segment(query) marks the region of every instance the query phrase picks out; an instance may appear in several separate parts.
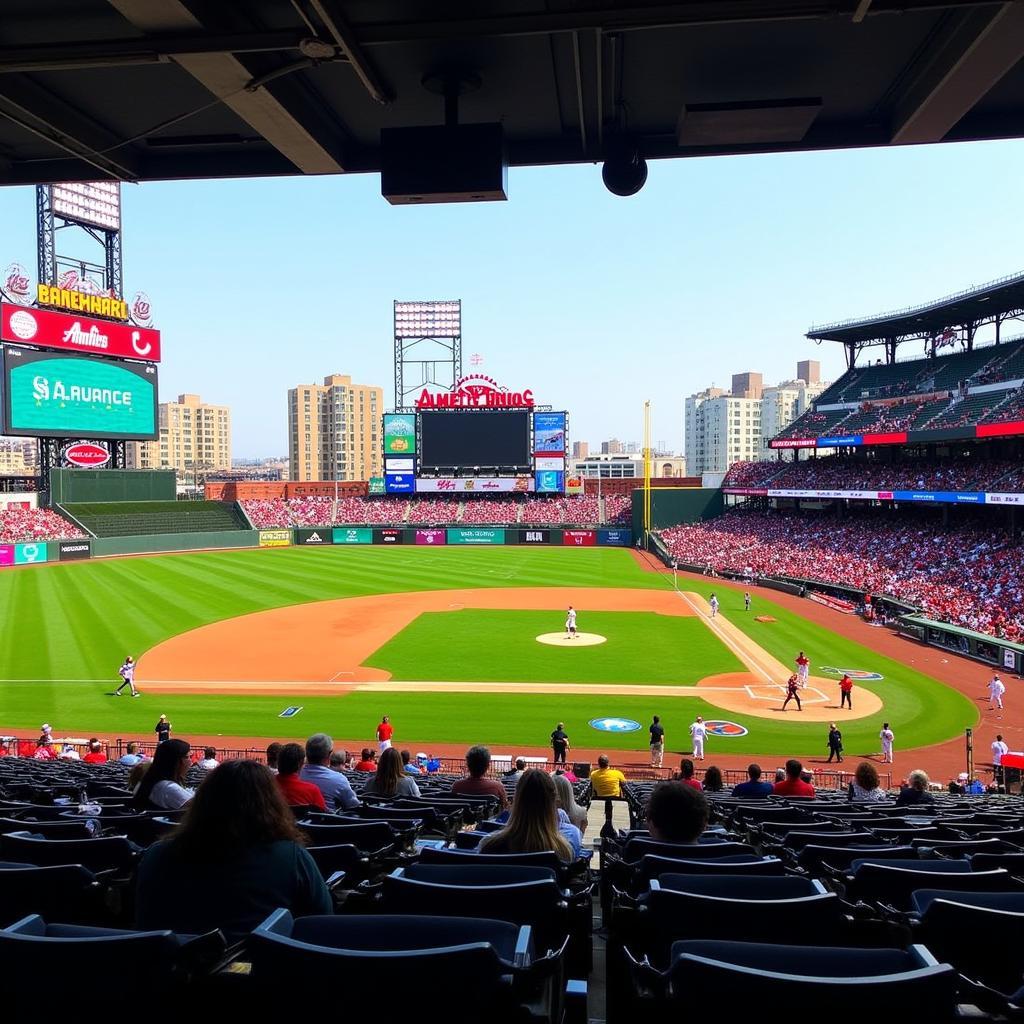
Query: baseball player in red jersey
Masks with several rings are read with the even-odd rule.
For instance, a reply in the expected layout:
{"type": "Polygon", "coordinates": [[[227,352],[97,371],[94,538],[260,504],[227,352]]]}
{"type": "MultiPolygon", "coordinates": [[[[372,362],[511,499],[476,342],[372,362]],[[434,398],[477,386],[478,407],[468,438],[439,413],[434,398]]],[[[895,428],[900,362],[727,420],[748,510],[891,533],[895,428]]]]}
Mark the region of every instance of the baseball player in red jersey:
{"type": "Polygon", "coordinates": [[[795,661],[800,688],[806,688],[809,676],[809,660],[805,655],[803,651],[800,651],[795,661]]]}

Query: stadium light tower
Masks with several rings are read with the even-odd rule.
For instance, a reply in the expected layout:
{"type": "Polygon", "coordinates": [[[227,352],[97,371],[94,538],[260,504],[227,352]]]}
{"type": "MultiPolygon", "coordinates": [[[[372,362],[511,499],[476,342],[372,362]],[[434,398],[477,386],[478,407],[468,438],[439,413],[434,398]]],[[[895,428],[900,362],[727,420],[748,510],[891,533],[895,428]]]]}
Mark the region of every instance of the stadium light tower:
{"type": "Polygon", "coordinates": [[[435,300],[418,302],[394,301],[395,411],[414,411],[413,401],[416,394],[425,387],[432,387],[438,390],[451,391],[462,372],[461,300],[435,300]]]}

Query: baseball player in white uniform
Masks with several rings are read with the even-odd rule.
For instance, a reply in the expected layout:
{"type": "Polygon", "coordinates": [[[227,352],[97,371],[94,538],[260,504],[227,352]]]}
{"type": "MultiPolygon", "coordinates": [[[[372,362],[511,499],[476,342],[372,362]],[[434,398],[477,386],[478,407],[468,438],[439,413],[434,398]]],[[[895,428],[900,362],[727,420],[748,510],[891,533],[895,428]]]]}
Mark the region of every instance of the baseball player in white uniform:
{"type": "Polygon", "coordinates": [[[809,675],[809,660],[801,650],[795,660],[797,675],[801,689],[806,688],[808,683],[809,675]]]}
{"type": "Polygon", "coordinates": [[[576,638],[577,633],[576,626],[577,613],[573,607],[569,606],[567,613],[567,617],[565,625],[568,639],[576,638]]]}
{"type": "Polygon", "coordinates": [[[890,727],[888,722],[885,722],[879,735],[881,740],[883,760],[884,763],[893,763],[893,750],[894,734],[890,727]]]}
{"type": "Polygon", "coordinates": [[[1003,782],[1001,761],[1003,755],[1009,752],[1009,747],[1003,739],[1003,737],[1000,733],[991,744],[993,771],[995,782],[1003,782]]]}
{"type": "Polygon", "coordinates": [[[719,607],[719,601],[714,593],[712,593],[709,600],[712,618],[716,617],[719,607]]]}
{"type": "Polygon", "coordinates": [[[699,714],[689,728],[692,742],[692,752],[694,760],[704,760],[704,744],[707,733],[707,729],[701,716],[699,714]]]}
{"type": "Polygon", "coordinates": [[[995,674],[988,685],[989,691],[989,704],[990,710],[996,708],[1003,711],[1003,703],[1002,699],[1003,695],[1006,691],[1006,687],[1001,680],[998,674],[995,674]]]}

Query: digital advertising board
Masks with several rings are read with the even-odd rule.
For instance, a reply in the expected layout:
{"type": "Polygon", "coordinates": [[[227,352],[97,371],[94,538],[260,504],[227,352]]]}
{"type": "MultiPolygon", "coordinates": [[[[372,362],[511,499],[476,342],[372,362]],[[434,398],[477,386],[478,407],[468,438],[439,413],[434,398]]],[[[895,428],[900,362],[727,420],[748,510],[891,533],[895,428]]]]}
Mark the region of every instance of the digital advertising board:
{"type": "Polygon", "coordinates": [[[533,447],[535,455],[564,455],[566,448],[566,414],[562,412],[534,412],[533,418],[534,442],[533,447]]]}
{"type": "Polygon", "coordinates": [[[500,493],[530,493],[534,488],[534,481],[530,477],[500,477],[420,478],[416,480],[416,493],[467,494],[500,493]]]}
{"type": "Polygon", "coordinates": [[[415,477],[410,473],[385,473],[384,481],[385,483],[385,493],[392,494],[413,493],[415,488],[415,477]]]}
{"type": "Polygon", "coordinates": [[[564,472],[556,471],[545,471],[536,471],[535,478],[535,488],[536,492],[541,494],[548,493],[562,493],[564,489],[564,472]]]}
{"type": "Polygon", "coordinates": [[[399,455],[406,456],[416,454],[416,414],[396,414],[392,413],[383,415],[383,439],[385,455],[399,455]]]}
{"type": "Polygon", "coordinates": [[[161,331],[92,317],[88,314],[68,313],[27,307],[5,302],[0,305],[0,339],[6,342],[58,349],[86,354],[157,362],[161,360],[161,331]]]}
{"type": "Polygon", "coordinates": [[[15,436],[76,437],[120,439],[155,439],[158,435],[157,403],[158,399],[157,368],[152,365],[99,358],[30,350],[7,345],[3,354],[3,385],[0,393],[3,409],[3,433],[15,436]]]}

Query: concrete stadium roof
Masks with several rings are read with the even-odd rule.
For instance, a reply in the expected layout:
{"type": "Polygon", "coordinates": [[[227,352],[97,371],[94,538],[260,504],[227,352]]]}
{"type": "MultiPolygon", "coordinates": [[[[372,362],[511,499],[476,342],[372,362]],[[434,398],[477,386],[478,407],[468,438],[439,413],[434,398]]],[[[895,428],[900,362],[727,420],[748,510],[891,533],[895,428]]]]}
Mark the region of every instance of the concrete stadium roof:
{"type": "Polygon", "coordinates": [[[696,0],[646,4],[609,0],[277,0],[4,0],[0,34],[0,184],[102,179],[140,180],[379,171],[381,129],[443,124],[446,100],[437,91],[443,78],[462,82],[459,122],[502,122],[511,165],[599,162],[616,136],[627,133],[647,159],[904,144],[1014,137],[1024,132],[1024,3],[965,0],[696,0]]]}
{"type": "Polygon", "coordinates": [[[927,338],[940,334],[947,328],[969,325],[978,325],[1021,314],[1024,309],[1024,271],[922,305],[873,316],[813,327],[805,336],[812,340],[827,340],[850,344],[867,345],[889,339],[927,338]]]}

